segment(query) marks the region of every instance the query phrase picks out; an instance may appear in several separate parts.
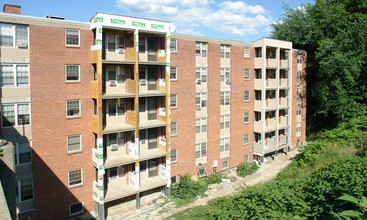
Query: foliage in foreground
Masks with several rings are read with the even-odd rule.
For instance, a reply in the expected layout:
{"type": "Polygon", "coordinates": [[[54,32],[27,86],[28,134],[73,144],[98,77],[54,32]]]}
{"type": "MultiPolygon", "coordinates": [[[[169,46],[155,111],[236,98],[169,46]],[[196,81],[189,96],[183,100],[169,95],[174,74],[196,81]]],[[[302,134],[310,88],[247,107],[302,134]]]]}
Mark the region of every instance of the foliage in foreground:
{"type": "Polygon", "coordinates": [[[358,198],[348,195],[344,195],[340,197],[337,199],[352,203],[353,204],[357,206],[357,211],[356,209],[350,210],[346,210],[342,212],[338,213],[336,213],[333,215],[340,219],[349,219],[353,218],[360,219],[367,219],[367,197],[362,196],[362,198],[360,199],[356,199],[358,198]]]}
{"type": "Polygon", "coordinates": [[[318,137],[322,143],[316,141],[311,145],[305,147],[302,156],[297,159],[274,180],[265,184],[247,187],[241,192],[233,196],[227,196],[210,201],[207,206],[199,206],[179,214],[181,219],[248,219],[252,218],[267,219],[294,219],[292,218],[320,219],[335,218],[335,213],[342,213],[346,210],[354,210],[355,206],[351,205],[349,202],[337,199],[346,194],[358,198],[362,198],[367,195],[367,183],[366,179],[367,171],[367,114],[341,124],[335,129],[318,134],[318,137]],[[308,154],[307,158],[303,154],[308,154]]]}
{"type": "Polygon", "coordinates": [[[255,172],[259,169],[259,166],[255,163],[251,164],[247,162],[243,162],[240,164],[239,165],[237,169],[237,174],[242,177],[244,177],[251,174],[255,172]]]}

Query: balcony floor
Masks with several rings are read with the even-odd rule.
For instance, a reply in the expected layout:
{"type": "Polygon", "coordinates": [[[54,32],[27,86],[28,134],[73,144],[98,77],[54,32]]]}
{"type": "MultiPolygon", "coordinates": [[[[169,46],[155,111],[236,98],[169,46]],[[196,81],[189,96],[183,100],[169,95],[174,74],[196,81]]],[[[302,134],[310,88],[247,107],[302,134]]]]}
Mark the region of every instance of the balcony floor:
{"type": "Polygon", "coordinates": [[[163,179],[158,175],[155,177],[140,179],[140,190],[141,192],[156,188],[161,186],[165,186],[167,183],[167,181],[163,179]]]}
{"type": "Polygon", "coordinates": [[[119,93],[110,93],[104,94],[102,95],[102,99],[109,99],[124,98],[134,98],[135,96],[135,94],[131,93],[126,93],[123,92],[119,93]]]}
{"type": "Polygon", "coordinates": [[[139,129],[144,129],[158,127],[162,127],[167,125],[167,123],[159,120],[147,120],[149,121],[144,121],[139,123],[139,129]]]}
{"type": "Polygon", "coordinates": [[[136,192],[138,191],[126,183],[123,184],[122,181],[126,181],[126,178],[122,178],[121,182],[120,182],[108,183],[108,187],[105,198],[105,202],[107,202],[125,197],[138,193],[136,192]]]}
{"type": "Polygon", "coordinates": [[[140,153],[140,160],[147,160],[149,159],[162,157],[167,155],[167,152],[161,149],[157,148],[156,149],[146,150],[145,150],[141,152],[140,153]]]}
{"type": "Polygon", "coordinates": [[[139,97],[150,97],[161,96],[165,96],[168,94],[165,92],[159,91],[153,90],[155,91],[149,91],[139,92],[139,97]]]}
{"type": "Polygon", "coordinates": [[[117,153],[115,154],[111,153],[113,154],[109,154],[104,164],[105,169],[106,168],[115,167],[121,165],[129,164],[134,162],[137,160],[133,157],[128,155],[120,155],[117,153]]]}
{"type": "Polygon", "coordinates": [[[112,133],[121,132],[132,131],[136,129],[134,126],[127,124],[119,124],[117,125],[107,125],[103,130],[103,134],[107,134],[112,133]]]}

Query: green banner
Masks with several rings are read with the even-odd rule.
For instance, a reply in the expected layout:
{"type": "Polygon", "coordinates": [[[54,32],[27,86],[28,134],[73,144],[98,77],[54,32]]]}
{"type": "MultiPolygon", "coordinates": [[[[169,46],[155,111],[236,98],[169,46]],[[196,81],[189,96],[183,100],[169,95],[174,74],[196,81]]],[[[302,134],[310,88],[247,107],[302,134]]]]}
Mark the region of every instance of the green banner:
{"type": "Polygon", "coordinates": [[[151,28],[156,29],[164,29],[164,26],[162,25],[155,24],[151,24],[151,28]]]}
{"type": "Polygon", "coordinates": [[[95,43],[96,45],[101,44],[102,44],[102,40],[100,39],[96,39],[95,43]]]}
{"type": "Polygon", "coordinates": [[[98,28],[98,33],[102,33],[102,28],[98,28]]]}
{"type": "Polygon", "coordinates": [[[110,23],[118,24],[123,25],[125,25],[125,20],[113,19],[112,17],[110,20],[110,23]]]}
{"type": "Polygon", "coordinates": [[[103,17],[97,17],[94,19],[94,23],[103,22],[103,17]]]}
{"type": "Polygon", "coordinates": [[[132,26],[140,27],[144,27],[147,25],[144,23],[140,22],[132,21],[132,26]]]}

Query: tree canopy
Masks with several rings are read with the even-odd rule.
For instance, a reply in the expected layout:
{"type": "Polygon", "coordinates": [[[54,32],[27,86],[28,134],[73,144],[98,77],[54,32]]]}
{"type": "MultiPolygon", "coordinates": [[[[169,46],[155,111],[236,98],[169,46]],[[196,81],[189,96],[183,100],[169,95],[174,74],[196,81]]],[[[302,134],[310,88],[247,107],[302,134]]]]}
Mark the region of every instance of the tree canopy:
{"type": "Polygon", "coordinates": [[[305,50],[307,54],[307,116],[311,123],[320,128],[325,124],[336,124],[345,119],[366,111],[367,95],[367,24],[367,0],[316,0],[314,5],[308,4],[304,5],[295,9],[291,9],[287,6],[284,6],[285,12],[282,18],[273,25],[272,38],[291,41],[294,48],[305,50]]]}

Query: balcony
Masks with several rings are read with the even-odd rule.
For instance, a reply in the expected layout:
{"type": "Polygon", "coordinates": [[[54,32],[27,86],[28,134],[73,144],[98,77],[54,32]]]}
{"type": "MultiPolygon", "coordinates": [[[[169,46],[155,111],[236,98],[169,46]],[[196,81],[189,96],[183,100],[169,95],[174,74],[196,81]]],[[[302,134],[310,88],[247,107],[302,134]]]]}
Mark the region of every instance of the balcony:
{"type": "Polygon", "coordinates": [[[267,88],[277,88],[277,79],[273,79],[269,78],[266,80],[266,84],[267,88]]]}
{"type": "Polygon", "coordinates": [[[133,99],[109,99],[107,100],[103,100],[103,107],[106,113],[103,117],[103,133],[106,134],[120,132],[132,131],[135,130],[135,126],[131,125],[135,123],[134,119],[136,118],[131,117],[136,114],[129,114],[129,113],[133,113],[130,111],[132,110],[126,111],[126,105],[129,104],[129,107],[133,101],[133,99]]]}
{"type": "Polygon", "coordinates": [[[280,62],[280,67],[283,68],[289,68],[290,67],[289,64],[289,60],[281,59],[280,62]]]}
{"type": "Polygon", "coordinates": [[[167,184],[167,181],[159,176],[154,176],[156,177],[141,178],[140,185],[140,190],[141,192],[152,189],[159,187],[164,186],[167,184]]]}
{"type": "Polygon", "coordinates": [[[277,149],[277,140],[269,138],[266,141],[266,145],[264,150],[264,154],[265,154],[276,151],[277,149]]]}
{"type": "Polygon", "coordinates": [[[279,129],[282,129],[288,127],[289,123],[288,125],[288,116],[280,116],[279,119],[279,129]]]}
{"type": "Polygon", "coordinates": [[[289,80],[288,78],[280,78],[279,85],[281,87],[285,87],[285,88],[289,87],[289,82],[288,84],[289,80]]]}
{"type": "Polygon", "coordinates": [[[261,120],[259,121],[255,121],[254,124],[254,132],[258,133],[262,133],[263,129],[263,124],[261,120]]]}
{"type": "Polygon", "coordinates": [[[264,59],[261,57],[255,57],[254,60],[254,67],[257,68],[262,68],[264,65],[264,59]]]}
{"type": "Polygon", "coordinates": [[[269,132],[274,131],[277,129],[277,124],[275,119],[272,119],[268,118],[267,117],[266,122],[265,132],[269,132]]]}
{"type": "Polygon", "coordinates": [[[146,97],[148,98],[142,97],[144,98],[139,98],[139,128],[142,129],[153,128],[158,127],[162,127],[167,125],[166,120],[166,115],[165,106],[159,106],[162,105],[162,101],[164,102],[165,98],[161,97],[146,97]]]}
{"type": "Polygon", "coordinates": [[[142,170],[141,168],[140,177],[140,190],[141,192],[159,187],[164,186],[167,184],[166,178],[167,174],[166,167],[161,164],[159,166],[158,161],[158,159],[150,159],[152,160],[143,161],[141,164],[142,170]]]}
{"type": "Polygon", "coordinates": [[[254,89],[257,90],[262,90],[264,87],[264,83],[262,79],[254,79],[254,89]]]}
{"type": "Polygon", "coordinates": [[[129,63],[133,64],[136,60],[136,50],[134,46],[134,33],[131,31],[124,31],[118,30],[120,31],[109,29],[104,29],[105,39],[102,43],[104,49],[102,53],[102,57],[103,63],[129,63]]]}
{"type": "Polygon", "coordinates": [[[114,80],[104,81],[102,99],[122,98],[131,98],[135,97],[135,80],[131,80],[130,79],[120,82],[116,81],[118,80],[114,80]]]}
{"type": "Polygon", "coordinates": [[[269,98],[267,99],[266,100],[266,110],[275,110],[277,107],[277,101],[274,97],[273,99],[269,98]]]}
{"type": "Polygon", "coordinates": [[[275,58],[267,58],[266,62],[267,60],[267,68],[274,68],[274,69],[278,67],[278,60],[275,58]]]}
{"type": "Polygon", "coordinates": [[[261,112],[262,111],[264,106],[264,102],[260,100],[255,100],[254,103],[254,110],[257,111],[261,112]]]}
{"type": "Polygon", "coordinates": [[[288,136],[284,135],[279,135],[279,148],[282,148],[286,146],[284,145],[288,145],[288,136]]]}
{"type": "Polygon", "coordinates": [[[166,146],[166,141],[165,136],[161,134],[165,132],[165,129],[164,129],[150,128],[152,129],[140,130],[139,136],[140,158],[142,160],[146,160],[154,158],[162,157],[167,155],[166,146]]]}
{"type": "Polygon", "coordinates": [[[259,143],[255,141],[254,141],[253,145],[253,149],[255,154],[263,155],[264,153],[263,144],[259,143]]]}
{"type": "Polygon", "coordinates": [[[143,66],[139,67],[139,95],[140,97],[161,96],[165,96],[167,95],[165,75],[165,67],[149,66],[143,66]]]}
{"type": "Polygon", "coordinates": [[[136,194],[136,192],[137,192],[135,188],[129,184],[131,182],[127,179],[131,176],[130,173],[129,173],[115,179],[110,179],[108,183],[107,182],[107,186],[105,194],[105,202],[107,202],[115,200],[126,197],[130,195],[136,194]]]}
{"type": "Polygon", "coordinates": [[[158,62],[164,64],[166,63],[166,55],[165,44],[162,44],[162,42],[165,42],[165,36],[150,35],[146,35],[142,34],[139,38],[139,49],[138,58],[139,62],[148,64],[153,62],[156,63],[158,62]]]}
{"type": "Polygon", "coordinates": [[[117,149],[113,149],[109,146],[108,148],[107,146],[106,153],[104,167],[107,168],[123,165],[135,162],[136,160],[137,159],[133,156],[135,155],[130,155],[131,149],[129,149],[130,146],[134,146],[134,143],[128,142],[129,143],[122,144],[118,144],[118,145],[117,149]]]}
{"type": "Polygon", "coordinates": [[[288,108],[289,106],[289,101],[288,97],[280,97],[279,101],[279,105],[281,105],[278,107],[283,108],[288,108]]]}

